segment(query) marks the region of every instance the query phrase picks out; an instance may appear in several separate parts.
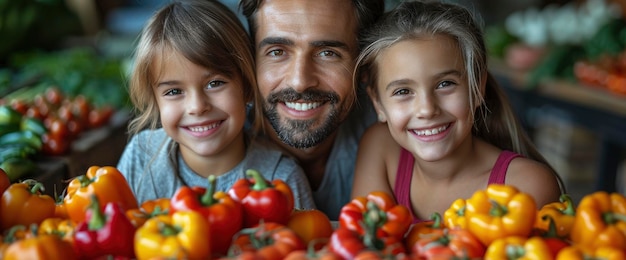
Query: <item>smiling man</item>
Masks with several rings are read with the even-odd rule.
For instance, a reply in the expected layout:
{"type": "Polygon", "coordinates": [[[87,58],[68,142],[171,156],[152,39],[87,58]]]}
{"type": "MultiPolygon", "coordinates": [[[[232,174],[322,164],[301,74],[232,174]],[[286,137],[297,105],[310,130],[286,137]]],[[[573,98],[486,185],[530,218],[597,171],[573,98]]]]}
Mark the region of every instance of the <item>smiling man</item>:
{"type": "Polygon", "coordinates": [[[374,112],[365,93],[353,87],[353,71],[356,58],[359,52],[358,38],[359,32],[374,23],[384,11],[384,0],[274,0],[270,1],[256,0],[241,0],[240,6],[249,23],[250,32],[254,40],[258,86],[264,100],[258,101],[263,107],[265,119],[264,130],[266,136],[296,157],[307,175],[318,208],[326,213],[332,220],[336,220],[341,208],[350,198],[358,142],[365,128],[375,121],[374,112]]]}

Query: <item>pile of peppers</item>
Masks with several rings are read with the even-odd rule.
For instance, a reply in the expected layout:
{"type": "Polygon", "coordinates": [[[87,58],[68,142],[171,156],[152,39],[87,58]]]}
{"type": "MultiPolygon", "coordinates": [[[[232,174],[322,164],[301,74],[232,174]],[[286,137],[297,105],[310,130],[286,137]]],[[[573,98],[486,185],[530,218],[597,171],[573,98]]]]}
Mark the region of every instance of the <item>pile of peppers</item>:
{"type": "Polygon", "coordinates": [[[0,187],[0,226],[2,233],[0,244],[0,259],[231,259],[482,259],[581,259],[626,259],[626,197],[621,194],[600,191],[585,195],[577,206],[566,193],[558,201],[545,205],[536,205],[532,197],[512,186],[493,184],[469,197],[456,199],[444,213],[433,212],[430,219],[413,224],[411,210],[397,203],[391,194],[374,191],[362,197],[356,197],[344,205],[335,226],[318,210],[295,210],[292,190],[282,180],[266,180],[255,170],[246,170],[246,175],[225,191],[216,191],[216,177],[209,176],[206,187],[180,187],[172,197],[146,201],[139,205],[121,173],[113,167],[92,166],[85,175],[72,179],[63,195],[53,198],[45,194],[43,184],[35,180],[25,180],[0,187]]]}

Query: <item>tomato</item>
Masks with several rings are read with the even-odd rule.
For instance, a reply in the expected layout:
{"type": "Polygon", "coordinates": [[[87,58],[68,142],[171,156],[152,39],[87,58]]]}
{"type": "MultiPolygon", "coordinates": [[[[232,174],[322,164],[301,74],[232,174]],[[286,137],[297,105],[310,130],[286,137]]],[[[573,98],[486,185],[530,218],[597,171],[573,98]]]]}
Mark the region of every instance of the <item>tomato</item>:
{"type": "Polygon", "coordinates": [[[1,168],[0,169],[0,196],[11,184],[10,180],[6,172],[1,168]]]}
{"type": "Polygon", "coordinates": [[[95,128],[100,127],[107,123],[112,115],[113,111],[112,107],[108,106],[104,106],[104,107],[92,109],[89,113],[88,120],[90,129],[91,128],[95,128]]]}
{"type": "Polygon", "coordinates": [[[25,116],[35,118],[40,120],[44,120],[45,118],[45,116],[41,113],[39,108],[35,106],[32,106],[28,107],[25,113],[25,116]]]}
{"type": "Polygon", "coordinates": [[[328,241],[333,232],[333,227],[328,217],[320,210],[313,209],[311,210],[294,210],[288,221],[287,226],[298,234],[305,244],[310,245],[311,243],[315,243],[315,249],[318,250],[322,248],[328,241]]]}
{"type": "Polygon", "coordinates": [[[57,106],[61,104],[62,100],[64,99],[64,95],[61,90],[57,87],[56,86],[52,86],[47,88],[44,94],[46,101],[53,105],[57,106]]]}
{"type": "Polygon", "coordinates": [[[42,149],[43,153],[50,155],[56,156],[65,154],[70,150],[71,144],[70,140],[66,138],[49,133],[45,133],[42,137],[43,148],[42,149]]]}
{"type": "Polygon", "coordinates": [[[82,95],[78,95],[71,100],[72,107],[72,111],[75,116],[83,126],[86,126],[89,122],[89,115],[91,108],[91,106],[88,101],[86,97],[82,95]]]}
{"type": "Polygon", "coordinates": [[[10,102],[10,106],[15,110],[19,112],[20,114],[25,115],[29,108],[29,107],[28,103],[23,100],[19,99],[12,99],[10,102]]]}
{"type": "Polygon", "coordinates": [[[70,136],[70,132],[67,125],[63,120],[58,117],[54,116],[49,116],[51,117],[48,117],[44,120],[44,124],[48,130],[48,132],[50,136],[59,137],[56,139],[66,139],[70,136]]]}

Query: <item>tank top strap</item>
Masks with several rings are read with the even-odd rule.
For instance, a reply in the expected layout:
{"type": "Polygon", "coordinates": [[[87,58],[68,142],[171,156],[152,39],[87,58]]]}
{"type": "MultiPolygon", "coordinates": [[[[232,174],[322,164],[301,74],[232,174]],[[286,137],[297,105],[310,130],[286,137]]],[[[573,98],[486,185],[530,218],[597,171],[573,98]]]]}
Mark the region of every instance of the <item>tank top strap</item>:
{"type": "Polygon", "coordinates": [[[394,186],[394,195],[396,199],[398,204],[403,205],[408,208],[414,221],[417,220],[416,219],[412,211],[411,201],[410,198],[411,180],[413,172],[414,158],[412,154],[403,148],[401,148],[400,157],[398,167],[396,174],[396,180],[394,186]]]}
{"type": "Polygon", "coordinates": [[[511,151],[503,150],[500,154],[492,170],[490,175],[488,184],[504,184],[505,182],[506,175],[510,162],[517,157],[521,157],[521,155],[511,151]]]}

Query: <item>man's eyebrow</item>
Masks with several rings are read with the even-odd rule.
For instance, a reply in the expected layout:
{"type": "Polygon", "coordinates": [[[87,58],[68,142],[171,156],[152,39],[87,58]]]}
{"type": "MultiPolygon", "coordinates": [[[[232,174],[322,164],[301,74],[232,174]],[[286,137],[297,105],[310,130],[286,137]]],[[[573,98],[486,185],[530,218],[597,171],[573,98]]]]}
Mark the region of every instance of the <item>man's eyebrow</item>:
{"type": "Polygon", "coordinates": [[[343,42],[339,41],[315,41],[310,44],[310,45],[316,47],[335,47],[347,50],[349,49],[348,45],[343,42]]]}
{"type": "Polygon", "coordinates": [[[285,38],[279,37],[267,37],[260,41],[258,45],[258,48],[261,48],[268,45],[280,44],[281,45],[291,45],[295,44],[290,40],[285,38]]]}

